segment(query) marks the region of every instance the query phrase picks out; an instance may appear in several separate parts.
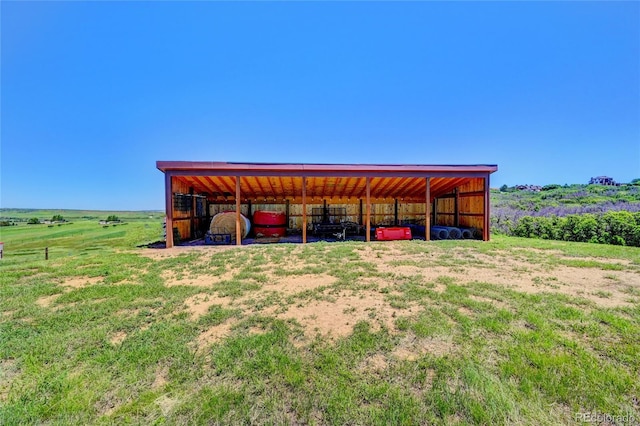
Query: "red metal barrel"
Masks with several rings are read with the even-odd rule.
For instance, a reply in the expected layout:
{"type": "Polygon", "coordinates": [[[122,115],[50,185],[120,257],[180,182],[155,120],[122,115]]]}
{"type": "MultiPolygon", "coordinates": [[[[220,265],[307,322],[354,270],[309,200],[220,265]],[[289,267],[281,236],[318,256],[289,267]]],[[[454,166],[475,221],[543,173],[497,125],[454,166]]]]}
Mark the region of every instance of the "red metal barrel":
{"type": "Polygon", "coordinates": [[[286,235],[287,222],[285,212],[271,211],[256,211],[253,215],[253,229],[256,237],[281,237],[286,235]]]}

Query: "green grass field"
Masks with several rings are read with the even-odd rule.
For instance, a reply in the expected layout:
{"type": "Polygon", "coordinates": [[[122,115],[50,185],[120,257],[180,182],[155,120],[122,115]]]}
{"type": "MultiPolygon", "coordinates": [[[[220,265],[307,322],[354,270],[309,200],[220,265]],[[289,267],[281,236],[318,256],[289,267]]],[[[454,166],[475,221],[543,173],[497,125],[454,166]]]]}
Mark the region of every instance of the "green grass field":
{"type": "Polygon", "coordinates": [[[7,424],[578,424],[585,415],[619,416],[616,424],[637,424],[640,420],[640,248],[496,237],[490,242],[467,241],[286,244],[158,250],[136,248],[141,244],[157,240],[162,233],[161,219],[141,214],[124,225],[103,227],[94,220],[77,220],[60,226],[30,225],[0,228],[0,241],[5,242],[5,257],[0,263],[0,424],[7,424]],[[50,259],[45,262],[43,249],[50,247],[50,259]]]}

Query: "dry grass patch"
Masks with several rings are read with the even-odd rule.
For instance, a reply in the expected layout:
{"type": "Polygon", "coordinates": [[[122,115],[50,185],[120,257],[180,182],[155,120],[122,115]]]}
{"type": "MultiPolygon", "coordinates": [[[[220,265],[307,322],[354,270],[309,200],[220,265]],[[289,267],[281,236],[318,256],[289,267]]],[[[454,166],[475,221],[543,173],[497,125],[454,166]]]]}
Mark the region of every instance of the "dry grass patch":
{"type": "Polygon", "coordinates": [[[378,353],[369,356],[363,359],[359,366],[359,370],[366,372],[382,372],[388,368],[388,362],[387,357],[382,354],[378,353]]]}
{"type": "Polygon", "coordinates": [[[9,359],[0,359],[0,401],[5,401],[7,398],[13,381],[15,377],[19,375],[20,371],[17,367],[15,360],[9,359]]]}
{"type": "Polygon", "coordinates": [[[61,296],[61,294],[52,294],[54,295],[43,296],[37,299],[35,302],[37,305],[43,308],[49,308],[55,301],[55,300],[61,296]]]}
{"type": "Polygon", "coordinates": [[[160,389],[164,387],[168,382],[168,368],[165,364],[157,366],[154,376],[154,380],[151,386],[152,389],[160,389]]]}
{"type": "Polygon", "coordinates": [[[456,351],[457,347],[453,342],[451,336],[441,336],[425,338],[418,338],[412,335],[408,335],[401,341],[393,352],[393,356],[401,360],[413,361],[427,354],[430,354],[437,357],[441,357],[445,355],[450,354],[456,351]]]}
{"type": "Polygon", "coordinates": [[[196,275],[190,274],[187,278],[171,270],[166,270],[162,272],[161,277],[164,280],[165,286],[170,287],[178,286],[201,287],[210,287],[216,284],[233,278],[233,273],[228,271],[220,275],[214,275],[204,274],[196,275]]]}

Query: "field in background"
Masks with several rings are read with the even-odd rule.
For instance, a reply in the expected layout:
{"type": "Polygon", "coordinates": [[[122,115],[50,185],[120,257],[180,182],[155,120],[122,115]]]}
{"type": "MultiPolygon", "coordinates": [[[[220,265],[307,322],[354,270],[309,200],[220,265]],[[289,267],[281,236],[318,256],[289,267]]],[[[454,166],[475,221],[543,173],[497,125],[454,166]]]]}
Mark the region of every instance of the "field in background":
{"type": "Polygon", "coordinates": [[[0,228],[7,255],[0,263],[0,424],[70,423],[271,424],[577,424],[581,413],[640,418],[640,248],[526,239],[498,236],[490,242],[467,241],[282,244],[235,247],[178,247],[171,249],[142,249],[135,246],[160,239],[162,218],[141,218],[105,228],[93,220],[53,226],[39,225],[0,228]],[[47,242],[53,247],[49,262],[38,254],[47,242]]]}
{"type": "Polygon", "coordinates": [[[48,210],[14,209],[0,209],[0,220],[7,220],[17,225],[0,227],[0,241],[4,243],[4,255],[9,262],[15,256],[20,256],[20,261],[44,259],[45,248],[49,247],[49,254],[51,258],[81,254],[91,251],[99,251],[109,248],[132,248],[138,245],[152,243],[163,239],[163,227],[164,213],[156,211],[141,211],[137,212],[123,211],[48,210]],[[67,222],[48,224],[27,224],[28,219],[37,218],[41,221],[49,220],[55,215],[62,215],[67,222]],[[99,224],[113,214],[122,221],[121,223],[99,224]]]}

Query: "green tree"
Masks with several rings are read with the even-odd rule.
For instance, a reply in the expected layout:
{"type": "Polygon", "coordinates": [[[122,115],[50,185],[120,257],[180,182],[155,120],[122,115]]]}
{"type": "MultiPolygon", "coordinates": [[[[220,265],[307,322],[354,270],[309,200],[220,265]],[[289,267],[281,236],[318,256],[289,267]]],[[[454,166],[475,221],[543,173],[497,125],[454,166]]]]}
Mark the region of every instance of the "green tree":
{"type": "Polygon", "coordinates": [[[64,219],[62,215],[58,214],[55,215],[54,214],[51,220],[53,222],[60,222],[64,221],[64,219]]]}
{"type": "Polygon", "coordinates": [[[115,222],[119,221],[119,219],[117,215],[109,215],[106,220],[108,221],[106,222],[115,222]]]}
{"type": "Polygon", "coordinates": [[[499,188],[500,192],[506,192],[508,190],[508,186],[505,184],[503,185],[499,188]]]}
{"type": "Polygon", "coordinates": [[[40,222],[38,218],[36,217],[28,219],[27,224],[39,224],[40,222]]]}

